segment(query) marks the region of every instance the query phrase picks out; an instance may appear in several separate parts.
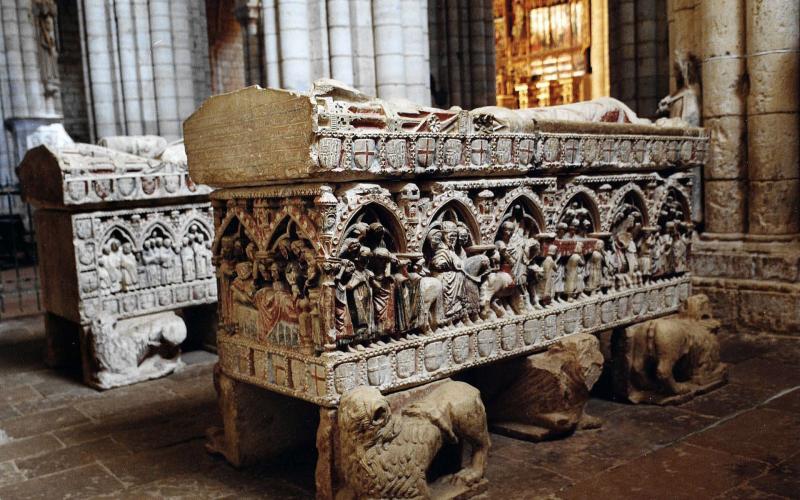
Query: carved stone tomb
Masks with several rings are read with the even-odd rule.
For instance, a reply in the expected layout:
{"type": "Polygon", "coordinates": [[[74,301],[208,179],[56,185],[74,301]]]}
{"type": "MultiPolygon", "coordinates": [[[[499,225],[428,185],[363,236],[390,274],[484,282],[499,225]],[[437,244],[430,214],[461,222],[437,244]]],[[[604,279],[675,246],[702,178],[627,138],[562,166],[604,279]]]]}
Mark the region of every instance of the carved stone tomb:
{"type": "Polygon", "coordinates": [[[54,151],[43,145],[28,151],[18,170],[24,197],[36,207],[35,215],[43,305],[46,311],[47,361],[52,365],[66,363],[70,345],[79,338],[84,379],[91,386],[104,389],[163,376],[181,366],[179,345],[187,338],[187,325],[194,335],[202,335],[202,322],[213,321],[213,309],[202,305],[215,304],[217,293],[211,254],[213,234],[212,210],[208,200],[209,187],[196,184],[189,178],[182,144],[167,145],[161,137],[111,138],[106,141],[139,153],[135,154],[100,146],[77,144],[54,151]]]}
{"type": "MultiPolygon", "coordinates": [[[[570,335],[595,333],[676,312],[692,291],[686,265],[692,233],[690,210],[691,177],[684,171],[703,164],[708,140],[702,129],[646,124],[617,100],[605,99],[547,110],[459,109],[442,110],[370,98],[333,81],[320,81],[308,95],[254,87],[209,99],[184,125],[191,177],[219,189],[212,194],[215,234],[212,248],[218,275],[220,381],[255,386],[321,406],[317,493],[324,497],[346,481],[332,451],[341,445],[342,413],[337,411],[356,389],[358,397],[397,394],[472,368],[538,352],[570,335]]],[[[228,419],[215,447],[238,465],[254,457],[234,419],[228,419]]],[[[223,408],[237,407],[228,390],[219,392],[223,408]]]]}

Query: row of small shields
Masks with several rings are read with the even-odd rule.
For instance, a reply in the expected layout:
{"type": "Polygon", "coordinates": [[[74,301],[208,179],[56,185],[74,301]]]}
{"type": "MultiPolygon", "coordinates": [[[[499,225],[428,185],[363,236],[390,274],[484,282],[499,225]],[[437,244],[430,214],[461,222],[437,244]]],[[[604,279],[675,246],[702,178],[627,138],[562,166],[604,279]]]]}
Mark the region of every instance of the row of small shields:
{"type": "MultiPolygon", "coordinates": [[[[128,177],[71,181],[67,183],[67,189],[70,199],[77,202],[86,199],[89,195],[90,191],[103,201],[115,192],[122,198],[130,197],[136,193],[139,186],[145,195],[154,195],[161,185],[167,193],[174,194],[181,188],[181,175],[175,175],[128,177]]],[[[196,191],[196,186],[186,174],[186,187],[191,192],[196,191]]]]}
{"type": "Polygon", "coordinates": [[[476,333],[459,335],[451,339],[429,342],[420,348],[412,347],[398,351],[395,355],[383,354],[370,357],[364,362],[347,362],[337,365],[334,370],[334,380],[337,392],[341,394],[359,385],[359,370],[365,370],[367,384],[384,388],[391,384],[395,375],[400,380],[407,379],[421,372],[434,373],[448,366],[450,359],[457,365],[479,358],[487,358],[496,355],[499,349],[506,352],[556,339],[559,335],[567,335],[578,332],[581,328],[592,328],[619,320],[631,319],[636,316],[658,311],[663,307],[671,308],[676,306],[681,294],[675,287],[669,286],[664,291],[654,290],[621,296],[616,299],[569,309],[559,314],[550,314],[544,317],[528,319],[523,322],[508,323],[496,329],[485,329],[476,333]]]}

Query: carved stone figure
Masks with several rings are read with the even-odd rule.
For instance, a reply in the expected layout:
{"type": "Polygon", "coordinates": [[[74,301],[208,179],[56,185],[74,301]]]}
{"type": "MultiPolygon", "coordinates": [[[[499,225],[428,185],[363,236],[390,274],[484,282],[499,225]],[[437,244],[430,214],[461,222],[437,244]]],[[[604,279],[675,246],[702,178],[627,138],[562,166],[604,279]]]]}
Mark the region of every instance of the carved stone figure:
{"type": "Polygon", "coordinates": [[[666,116],[666,119],[661,119],[659,123],[674,125],[686,124],[696,127],[700,125],[702,108],[701,101],[701,94],[699,78],[699,61],[694,55],[681,51],[675,51],[674,75],[677,89],[676,93],[665,97],[658,104],[657,115],[666,116]]]}
{"type": "MultiPolygon", "coordinates": [[[[383,437],[401,437],[417,422],[417,431],[436,428],[409,418],[408,425],[384,426],[381,415],[372,424],[373,403],[347,401],[348,395],[385,394],[389,401],[407,389],[423,391],[466,368],[492,365],[501,360],[524,358],[570,335],[591,334],[672,313],[691,292],[691,277],[672,261],[685,254],[672,233],[688,220],[691,181],[684,171],[704,163],[708,137],[696,128],[656,128],[613,99],[538,111],[437,109],[406,102],[378,100],[337,82],[322,81],[306,93],[253,88],[210,98],[184,125],[193,179],[222,188],[213,193],[216,229],[212,247],[220,275],[220,370],[225,376],[319,405],[317,490],[332,498],[338,470],[355,495],[385,497],[384,485],[413,485],[410,496],[422,496],[422,478],[432,456],[423,446],[416,454],[394,454],[405,447],[383,437]],[[670,268],[646,281],[640,268],[645,225],[664,237],[670,268]],[[363,444],[337,448],[337,432],[350,436],[358,429],[363,444]],[[253,291],[253,306],[228,294],[240,285],[253,291]],[[358,425],[347,422],[350,410],[359,412],[358,425]],[[232,117],[247,115],[247,124],[232,117]],[[395,483],[396,477],[415,481],[395,483]]],[[[577,409],[589,386],[579,376],[583,389],[554,367],[548,387],[565,387],[573,395],[567,408],[542,406],[542,412],[565,413],[568,417],[538,420],[555,433],[568,432],[580,419],[577,409]]]]}
{"type": "Polygon", "coordinates": [[[696,295],[689,298],[679,314],[644,322],[627,328],[615,341],[613,358],[615,366],[615,391],[618,396],[634,403],[665,404],[676,404],[713,389],[725,383],[727,366],[719,361],[719,343],[715,334],[720,322],[712,319],[709,301],[705,295],[696,295]]]}
{"type": "Polygon", "coordinates": [[[187,332],[186,327],[182,319],[172,312],[165,312],[143,317],[124,320],[118,320],[109,314],[101,314],[94,319],[91,326],[91,351],[99,368],[94,375],[99,386],[109,388],[158,377],[167,374],[184,365],[180,360],[178,345],[185,340],[187,332]]]}
{"type": "Polygon", "coordinates": [[[375,387],[357,387],[343,395],[338,410],[338,426],[340,449],[340,469],[347,488],[336,498],[431,498],[431,493],[425,475],[443,444],[467,443],[471,448],[470,463],[453,475],[450,481],[468,489],[479,485],[484,476],[490,443],[486,422],[486,414],[478,390],[462,382],[446,382],[435,389],[427,396],[402,410],[399,416],[393,413],[389,403],[375,387]]]}
{"type": "Polygon", "coordinates": [[[180,365],[179,345],[188,331],[204,344],[210,343],[214,323],[212,310],[202,307],[217,302],[211,264],[213,224],[211,208],[206,199],[209,187],[187,183],[187,163],[140,156],[100,146],[77,143],[53,149],[45,145],[31,149],[18,169],[25,198],[37,207],[36,229],[49,236],[39,253],[43,301],[47,306],[48,363],[61,364],[73,358],[67,354],[77,342],[71,337],[80,331],[84,381],[100,390],[165,375],[180,365]],[[187,326],[173,311],[184,310],[187,326]],[[197,261],[205,263],[198,273],[197,261]]]}
{"type": "Polygon", "coordinates": [[[53,96],[60,91],[60,83],[58,67],[57,37],[56,33],[57,19],[57,3],[53,0],[35,0],[32,4],[32,8],[35,19],[36,28],[39,45],[38,50],[39,68],[46,95],[53,96]]]}
{"type": "Polygon", "coordinates": [[[490,425],[493,431],[526,440],[537,441],[562,437],[580,429],[596,428],[602,424],[600,420],[585,413],[584,408],[592,388],[600,376],[604,361],[597,338],[589,334],[578,334],[567,338],[551,346],[544,352],[494,365],[469,376],[469,380],[479,387],[486,404],[490,425]]]}

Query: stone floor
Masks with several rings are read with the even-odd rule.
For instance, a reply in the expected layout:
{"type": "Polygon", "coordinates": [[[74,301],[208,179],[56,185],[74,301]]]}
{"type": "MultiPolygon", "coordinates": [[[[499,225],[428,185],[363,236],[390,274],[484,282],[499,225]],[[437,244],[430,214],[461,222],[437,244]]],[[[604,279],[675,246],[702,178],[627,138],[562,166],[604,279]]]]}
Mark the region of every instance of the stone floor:
{"type": "MultiPolygon", "coordinates": [[[[211,377],[214,355],[201,352],[187,354],[188,368],[165,379],[100,393],[82,386],[72,374],[48,370],[41,364],[42,324],[40,318],[0,321],[0,498],[137,498],[160,497],[206,498],[310,498],[313,494],[313,453],[293,455],[281,462],[239,471],[204,452],[204,429],[219,423],[211,377]]],[[[588,411],[606,420],[602,430],[585,431],[564,440],[532,444],[494,435],[488,472],[491,498],[637,498],[648,499],[715,498],[772,498],[800,497],[800,338],[759,336],[745,337],[722,334],[724,360],[732,364],[730,385],[681,406],[668,408],[626,405],[595,398],[590,402],[588,411]]]]}

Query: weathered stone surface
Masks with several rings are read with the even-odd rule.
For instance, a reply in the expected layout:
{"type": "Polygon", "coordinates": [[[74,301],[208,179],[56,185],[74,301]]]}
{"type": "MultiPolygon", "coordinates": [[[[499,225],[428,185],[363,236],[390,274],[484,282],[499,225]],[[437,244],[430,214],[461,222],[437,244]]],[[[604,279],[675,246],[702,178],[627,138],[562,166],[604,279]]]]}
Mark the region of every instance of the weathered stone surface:
{"type": "Polygon", "coordinates": [[[205,448],[210,452],[223,455],[228,461],[238,467],[273,458],[289,450],[314,443],[314,430],[318,423],[317,412],[315,407],[305,402],[274,393],[233,380],[220,371],[215,369],[215,380],[223,422],[223,428],[208,428],[208,441],[205,448]]]}
{"type": "Polygon", "coordinates": [[[563,437],[581,428],[595,428],[601,425],[601,420],[586,413],[584,407],[589,398],[589,393],[600,376],[604,360],[597,338],[590,334],[577,334],[549,347],[547,351],[520,359],[501,363],[469,374],[469,379],[481,389],[483,399],[487,407],[488,417],[493,431],[513,437],[535,441],[563,437]]]}
{"type": "Polygon", "coordinates": [[[741,233],[744,229],[746,214],[746,187],[744,181],[730,180],[716,181],[708,179],[705,183],[705,197],[704,212],[706,220],[706,230],[715,233],[741,233]]]}
{"type": "Polygon", "coordinates": [[[800,415],[765,409],[757,409],[743,414],[703,433],[690,437],[686,442],[773,464],[777,464],[794,455],[800,442],[800,436],[795,432],[800,424],[800,415]]]}
{"type": "Polygon", "coordinates": [[[737,116],[745,113],[745,84],[743,80],[745,72],[744,60],[739,58],[722,58],[703,61],[703,73],[713,75],[708,81],[703,80],[703,117],[717,118],[727,116],[737,116]]]}
{"type": "MultiPolygon", "coordinates": [[[[745,54],[745,37],[743,36],[745,31],[744,2],[736,0],[703,0],[697,2],[699,14],[701,18],[702,40],[701,48],[703,59],[745,54]]],[[[704,76],[709,74],[704,71],[704,76]]]]}
{"type": "Polygon", "coordinates": [[[394,415],[389,401],[374,387],[358,387],[344,395],[337,412],[337,437],[338,449],[336,469],[339,477],[342,498],[377,498],[388,497],[411,498],[460,498],[486,489],[485,474],[490,443],[485,410],[478,390],[462,382],[445,381],[410,405],[404,406],[400,415],[394,415]],[[457,467],[451,476],[442,476],[432,484],[428,483],[427,473],[442,447],[449,443],[469,444],[470,458],[463,467],[457,467]]]}
{"type": "Polygon", "coordinates": [[[695,295],[688,299],[681,313],[628,327],[615,338],[612,359],[614,366],[614,391],[617,396],[633,403],[666,404],[676,404],[720,386],[726,382],[726,365],[719,360],[719,343],[715,336],[719,323],[711,318],[711,310],[708,298],[702,295],[695,295]]]}
{"type": "Polygon", "coordinates": [[[708,160],[703,171],[705,180],[726,180],[743,179],[747,171],[746,161],[746,142],[747,138],[743,120],[737,116],[725,116],[716,118],[705,118],[703,123],[710,135],[709,152],[708,160]]]}
{"type": "Polygon", "coordinates": [[[748,176],[750,180],[769,181],[794,179],[798,177],[800,170],[800,113],[772,113],[748,116],[748,176]]]}
{"type": "Polygon", "coordinates": [[[800,178],[777,181],[752,181],[749,185],[748,210],[749,231],[754,234],[777,235],[797,233],[800,229],[800,210],[795,202],[790,204],[789,200],[797,200],[800,195],[800,178]]]}
{"type": "Polygon", "coordinates": [[[50,498],[63,497],[65,492],[69,492],[73,497],[90,497],[110,493],[123,487],[122,483],[101,466],[97,464],[90,464],[77,468],[68,470],[22,482],[14,483],[0,488],[0,497],[5,498],[46,499],[50,498]]]}
{"type": "Polygon", "coordinates": [[[778,49],[792,49],[797,50],[800,46],[800,28],[796,20],[800,17],[800,6],[792,0],[774,0],[769,3],[754,1],[748,1],[746,14],[747,24],[747,32],[748,52],[752,54],[778,49]]]}
{"type": "Polygon", "coordinates": [[[800,59],[795,51],[748,55],[747,61],[749,80],[749,93],[747,97],[748,115],[753,115],[765,113],[797,113],[800,109],[800,99],[796,90],[800,84],[800,59]]]}
{"type": "Polygon", "coordinates": [[[743,327],[757,328],[769,331],[783,330],[796,332],[800,327],[800,294],[791,294],[752,290],[740,290],[739,317],[743,327]]]}

